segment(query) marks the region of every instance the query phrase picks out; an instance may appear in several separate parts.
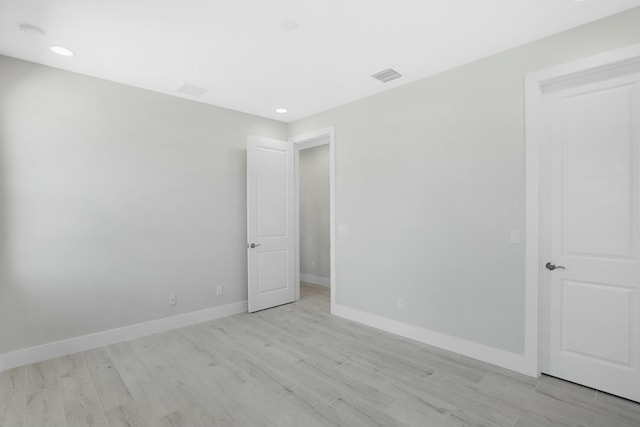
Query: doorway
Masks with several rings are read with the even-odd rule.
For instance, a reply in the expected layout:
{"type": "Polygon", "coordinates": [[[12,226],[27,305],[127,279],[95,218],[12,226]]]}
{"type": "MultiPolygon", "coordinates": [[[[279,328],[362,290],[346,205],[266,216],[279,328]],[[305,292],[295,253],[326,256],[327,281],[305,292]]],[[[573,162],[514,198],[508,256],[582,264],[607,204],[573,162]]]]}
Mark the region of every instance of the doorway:
{"type": "Polygon", "coordinates": [[[334,128],[327,128],[289,139],[295,147],[296,217],[295,235],[296,247],[296,269],[297,281],[307,282],[316,285],[328,287],[330,291],[330,307],[332,313],[335,302],[335,150],[334,128]]]}
{"type": "Polygon", "coordinates": [[[329,183],[329,268],[330,312],[334,313],[336,288],[335,251],[335,141],[333,128],[328,128],[291,138],[288,142],[250,135],[247,142],[247,236],[248,310],[254,312],[300,300],[300,178],[299,173],[300,151],[323,145],[328,145],[329,183]]]}
{"type": "Polygon", "coordinates": [[[319,286],[330,287],[330,258],[329,203],[329,147],[328,143],[309,148],[301,149],[299,153],[299,210],[300,238],[299,242],[300,252],[300,282],[319,286]]]}

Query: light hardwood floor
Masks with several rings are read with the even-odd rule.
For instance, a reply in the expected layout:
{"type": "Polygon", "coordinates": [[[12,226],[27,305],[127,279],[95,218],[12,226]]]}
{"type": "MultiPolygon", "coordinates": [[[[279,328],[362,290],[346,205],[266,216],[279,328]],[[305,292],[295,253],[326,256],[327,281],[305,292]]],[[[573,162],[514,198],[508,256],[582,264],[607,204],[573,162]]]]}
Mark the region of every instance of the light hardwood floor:
{"type": "Polygon", "coordinates": [[[394,426],[399,425],[448,427],[471,426],[529,427],[640,427],[640,405],[635,403],[549,377],[536,380],[328,315],[328,290],[305,284],[300,302],[253,314],[243,314],[89,351],[0,373],[0,427],[181,426],[394,426]]]}

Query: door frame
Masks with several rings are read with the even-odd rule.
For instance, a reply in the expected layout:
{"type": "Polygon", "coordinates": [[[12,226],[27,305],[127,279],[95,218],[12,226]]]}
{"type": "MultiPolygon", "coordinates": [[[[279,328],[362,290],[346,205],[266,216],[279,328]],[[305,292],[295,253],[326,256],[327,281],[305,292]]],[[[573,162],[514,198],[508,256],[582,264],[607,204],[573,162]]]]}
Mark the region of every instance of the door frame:
{"type": "Polygon", "coordinates": [[[547,85],[640,61],[640,43],[527,74],[525,78],[525,180],[526,184],[525,233],[526,238],[525,255],[525,350],[526,372],[533,376],[540,376],[542,369],[543,330],[542,326],[544,307],[542,299],[543,279],[543,252],[546,243],[543,238],[543,204],[547,195],[543,193],[543,157],[542,153],[543,139],[543,91],[547,85]]]}
{"type": "Polygon", "coordinates": [[[295,244],[295,269],[296,291],[296,300],[300,299],[300,224],[299,163],[299,154],[301,150],[327,144],[329,145],[329,177],[330,185],[329,206],[330,226],[329,230],[330,234],[330,313],[334,313],[336,289],[336,270],[335,266],[336,262],[335,251],[336,234],[335,195],[336,182],[335,175],[335,128],[332,126],[289,138],[289,142],[294,143],[294,222],[295,244]]]}

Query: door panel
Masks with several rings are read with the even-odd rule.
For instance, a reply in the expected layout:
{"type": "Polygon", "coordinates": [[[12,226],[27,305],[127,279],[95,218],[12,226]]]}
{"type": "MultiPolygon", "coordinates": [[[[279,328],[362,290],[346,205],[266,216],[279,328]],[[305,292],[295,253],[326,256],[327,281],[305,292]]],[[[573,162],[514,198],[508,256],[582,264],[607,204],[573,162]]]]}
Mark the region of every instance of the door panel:
{"type": "Polygon", "coordinates": [[[262,251],[257,253],[258,263],[258,282],[257,287],[259,295],[274,291],[286,289],[291,285],[287,273],[289,269],[288,261],[289,255],[287,250],[275,250],[270,252],[262,251]]]}
{"type": "Polygon", "coordinates": [[[606,284],[597,284],[565,280],[562,285],[562,337],[561,350],[579,357],[591,358],[596,363],[614,363],[623,366],[630,367],[632,356],[630,352],[633,339],[631,335],[632,327],[631,304],[634,290],[606,284]],[[610,331],[617,331],[613,335],[610,331]]]}
{"type": "Polygon", "coordinates": [[[258,224],[257,238],[286,238],[288,233],[287,200],[287,193],[289,189],[287,183],[287,163],[291,154],[281,149],[275,149],[258,145],[255,158],[259,161],[256,165],[257,201],[256,211],[258,224]]]}
{"type": "Polygon", "coordinates": [[[609,71],[562,82],[561,87],[546,91],[543,100],[544,137],[543,154],[544,163],[543,216],[544,261],[566,267],[544,272],[543,295],[546,314],[543,318],[543,372],[614,394],[640,401],[640,263],[638,248],[640,227],[640,174],[640,74],[636,65],[619,67],[615,74],[609,71]]]}
{"type": "Polygon", "coordinates": [[[252,312],[292,302],[296,295],[295,271],[294,212],[294,172],[293,145],[287,142],[257,137],[249,137],[247,147],[247,204],[248,264],[248,295],[249,311],[252,312]]]}
{"type": "Polygon", "coordinates": [[[631,136],[633,85],[625,85],[621,87],[597,88],[564,98],[567,117],[567,132],[565,152],[564,178],[566,203],[564,223],[566,240],[566,252],[576,254],[629,257],[630,253],[631,219],[631,170],[630,165],[632,141],[631,136]]]}

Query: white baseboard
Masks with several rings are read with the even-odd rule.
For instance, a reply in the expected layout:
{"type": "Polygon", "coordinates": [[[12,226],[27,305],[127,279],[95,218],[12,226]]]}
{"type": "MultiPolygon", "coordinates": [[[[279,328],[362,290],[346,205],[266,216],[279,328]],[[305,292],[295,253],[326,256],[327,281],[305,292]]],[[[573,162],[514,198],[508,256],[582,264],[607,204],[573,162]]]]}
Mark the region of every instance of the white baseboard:
{"type": "Polygon", "coordinates": [[[306,282],[326,287],[330,287],[330,279],[326,277],[319,276],[310,274],[300,273],[300,280],[306,282]]]}
{"type": "Polygon", "coordinates": [[[169,317],[109,330],[63,340],[1,354],[0,355],[0,371],[47,360],[115,343],[129,340],[220,318],[240,313],[247,312],[247,301],[235,303],[169,317]]]}
{"type": "Polygon", "coordinates": [[[335,304],[332,314],[388,332],[452,352],[533,377],[537,377],[539,373],[532,371],[532,365],[525,355],[518,354],[480,344],[448,335],[361,311],[356,309],[341,305],[335,304]]]}

